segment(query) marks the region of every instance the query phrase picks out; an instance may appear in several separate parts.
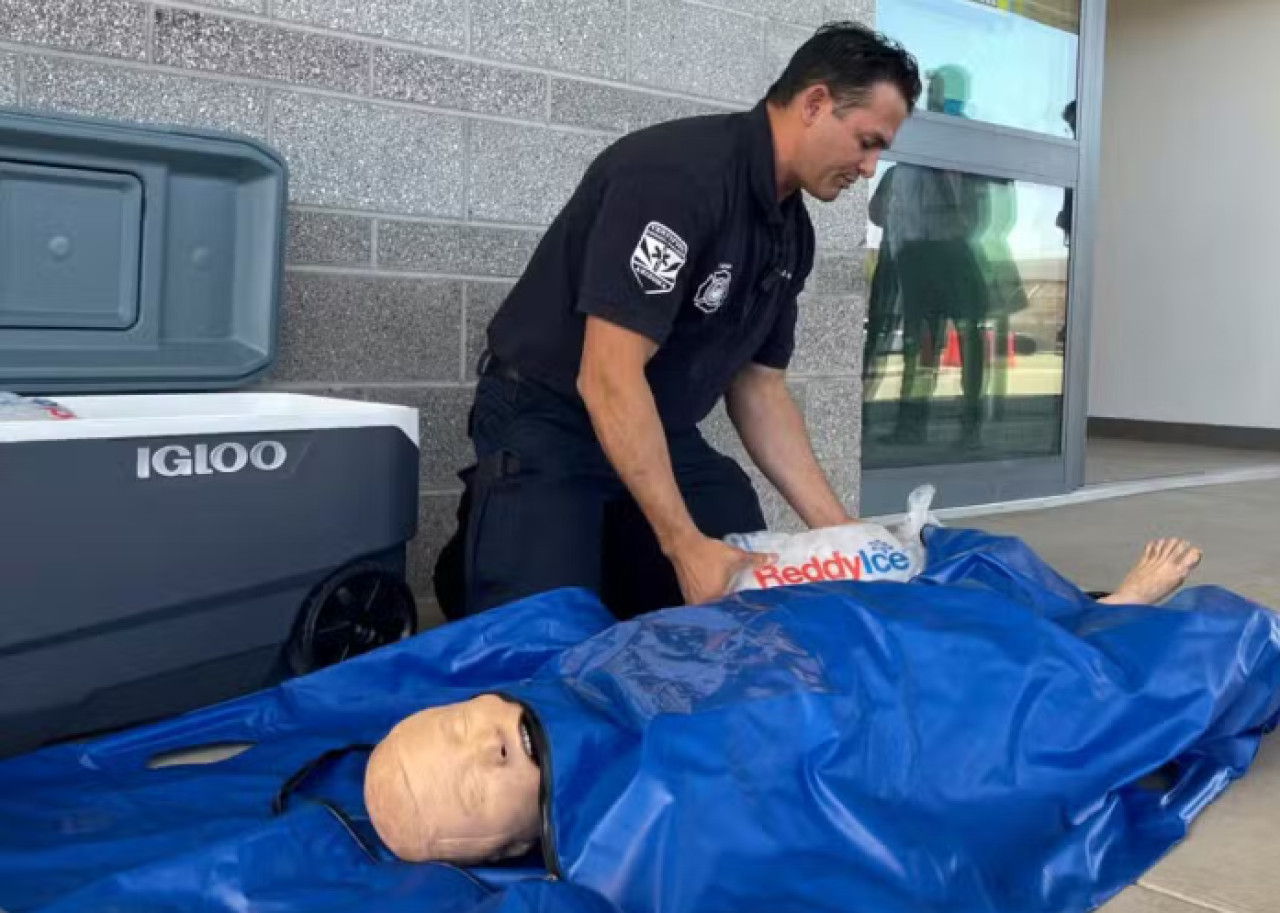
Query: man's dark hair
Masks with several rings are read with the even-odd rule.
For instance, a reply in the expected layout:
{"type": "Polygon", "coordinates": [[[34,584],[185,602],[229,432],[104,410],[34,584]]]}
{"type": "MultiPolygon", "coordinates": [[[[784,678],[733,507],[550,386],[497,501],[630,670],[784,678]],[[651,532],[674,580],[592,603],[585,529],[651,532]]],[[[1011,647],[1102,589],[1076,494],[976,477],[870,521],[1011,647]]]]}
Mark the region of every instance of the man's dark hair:
{"type": "Polygon", "coordinates": [[[797,50],[784,71],[768,91],[766,98],[771,103],[785,105],[806,89],[815,84],[826,85],[839,109],[863,103],[876,83],[889,83],[898,89],[906,102],[908,113],[913,110],[922,92],[922,84],[917,61],[898,43],[857,22],[832,22],[824,25],[797,50]]]}

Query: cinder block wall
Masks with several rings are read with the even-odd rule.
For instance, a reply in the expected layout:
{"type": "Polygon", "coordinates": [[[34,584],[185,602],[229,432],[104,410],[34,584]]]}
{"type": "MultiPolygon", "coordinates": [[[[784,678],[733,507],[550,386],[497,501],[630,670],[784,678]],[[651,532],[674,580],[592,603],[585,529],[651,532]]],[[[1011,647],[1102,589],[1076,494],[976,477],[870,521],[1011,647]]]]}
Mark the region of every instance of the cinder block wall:
{"type": "MultiPolygon", "coordinates": [[[[829,19],[871,20],[875,0],[212,0],[206,3],[119,0],[0,0],[0,104],[134,121],[186,124],[244,133],[281,150],[291,168],[290,232],[280,358],[268,386],[413,405],[422,415],[421,531],[413,547],[413,581],[420,595],[430,597],[430,565],[452,526],[458,487],[456,472],[470,459],[464,424],[483,327],[589,161],[616,137],[633,128],[675,117],[751,106],[814,27],[829,19]]],[[[808,201],[819,229],[819,260],[802,308],[794,386],[822,457],[843,495],[856,505],[859,481],[860,351],[865,298],[862,267],[866,197],[862,190],[831,206],[808,201]]],[[[742,455],[722,413],[707,422],[714,441],[742,455]]],[[[766,483],[760,483],[773,524],[797,523],[766,483]]]]}

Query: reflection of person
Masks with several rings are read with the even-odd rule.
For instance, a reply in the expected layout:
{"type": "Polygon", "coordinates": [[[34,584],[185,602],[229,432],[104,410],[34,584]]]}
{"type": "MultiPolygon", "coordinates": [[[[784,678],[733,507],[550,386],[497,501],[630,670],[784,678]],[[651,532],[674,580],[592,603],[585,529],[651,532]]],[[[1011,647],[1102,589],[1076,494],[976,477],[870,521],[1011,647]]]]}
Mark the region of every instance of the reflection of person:
{"type": "MultiPolygon", "coordinates": [[[[1064,243],[1070,244],[1072,231],[1074,206],[1074,196],[1072,188],[1065,188],[1064,193],[1064,203],[1056,222],[1057,226],[1064,232],[1064,243]]],[[[1069,127],[1073,138],[1077,135],[1076,121],[1077,103],[1074,99],[1065,108],[1062,114],[1063,119],[1069,127]]]]}
{"type": "Polygon", "coordinates": [[[685,600],[695,602],[721,594],[736,571],[758,558],[724,544],[724,536],[764,528],[761,506],[745,472],[709,446],[697,429],[721,398],[752,460],[808,526],[835,526],[851,519],[814,455],[805,425],[784,381],[794,344],[798,296],[812,267],[814,236],[800,191],[829,202],[874,168],[921,92],[916,63],[903,49],[859,25],[833,22],[802,45],[762,102],[749,112],[685,119],[644,129],[615,143],[593,163],[490,325],[469,425],[477,462],[466,470],[457,532],[437,562],[436,589],[447,616],[472,614],[531,593],[574,584],[602,594],[612,610],[625,616],[685,600]]]}
{"type": "MultiPolygon", "coordinates": [[[[927,439],[931,398],[935,390],[943,340],[948,321],[955,323],[960,341],[964,398],[962,434],[973,437],[979,422],[985,357],[982,323],[989,309],[988,290],[974,240],[985,230],[987,180],[975,175],[901,163],[886,172],[870,204],[870,218],[884,229],[878,270],[887,269],[893,273],[873,280],[869,344],[880,344],[885,328],[894,322],[874,313],[892,303],[901,305],[903,374],[897,420],[887,442],[921,444],[927,439]]],[[[970,90],[970,75],[959,66],[944,66],[929,73],[927,109],[963,117],[970,90]]]]}
{"type": "MultiPolygon", "coordinates": [[[[526,854],[540,835],[539,766],[529,713],[521,704],[490,693],[460,703],[421,711],[397,724],[373,751],[365,775],[365,801],[372,825],[391,851],[401,858],[412,862],[437,861],[472,865],[526,854]]],[[[1115,592],[1097,601],[1115,605],[1154,605],[1164,601],[1181,585],[1200,560],[1200,551],[1184,540],[1167,539],[1151,542],[1115,592]]],[[[681,645],[673,641],[663,662],[678,664],[681,645]]],[[[702,644],[693,640],[684,647],[700,651],[702,644]]]]}
{"type": "Polygon", "coordinates": [[[987,307],[983,337],[990,340],[990,352],[982,351],[992,359],[988,371],[987,387],[983,392],[996,408],[996,417],[1000,416],[1007,390],[1009,368],[1007,359],[1011,336],[1010,322],[1012,316],[1028,308],[1030,303],[1009,239],[1018,221],[1018,196],[1016,182],[1007,179],[985,178],[983,224],[974,240],[975,250],[987,291],[987,307]]]}

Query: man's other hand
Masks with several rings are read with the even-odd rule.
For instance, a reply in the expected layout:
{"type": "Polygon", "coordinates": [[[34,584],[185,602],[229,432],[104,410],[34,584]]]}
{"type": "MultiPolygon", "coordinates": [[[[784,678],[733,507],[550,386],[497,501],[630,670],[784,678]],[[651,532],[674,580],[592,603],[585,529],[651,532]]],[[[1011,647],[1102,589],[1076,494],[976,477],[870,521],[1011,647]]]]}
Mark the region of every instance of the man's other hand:
{"type": "Polygon", "coordinates": [[[675,569],[681,590],[687,604],[698,605],[725,596],[735,576],[748,567],[763,566],[776,561],[776,556],[745,551],[700,534],[677,546],[668,556],[675,569]]]}

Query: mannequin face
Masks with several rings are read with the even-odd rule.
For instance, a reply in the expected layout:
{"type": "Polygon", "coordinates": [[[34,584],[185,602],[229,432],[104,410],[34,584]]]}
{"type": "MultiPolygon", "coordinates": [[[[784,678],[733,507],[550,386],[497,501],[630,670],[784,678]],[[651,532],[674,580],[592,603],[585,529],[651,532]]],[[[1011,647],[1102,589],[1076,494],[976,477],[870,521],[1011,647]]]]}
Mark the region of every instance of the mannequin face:
{"type": "Polygon", "coordinates": [[[419,712],[398,723],[371,754],[364,783],[365,803],[375,830],[395,856],[410,862],[445,861],[466,866],[526,853],[539,836],[539,789],[541,777],[523,707],[490,694],[461,703],[419,712]]]}

